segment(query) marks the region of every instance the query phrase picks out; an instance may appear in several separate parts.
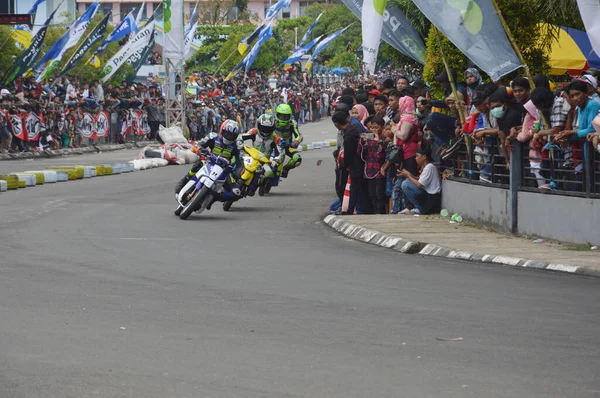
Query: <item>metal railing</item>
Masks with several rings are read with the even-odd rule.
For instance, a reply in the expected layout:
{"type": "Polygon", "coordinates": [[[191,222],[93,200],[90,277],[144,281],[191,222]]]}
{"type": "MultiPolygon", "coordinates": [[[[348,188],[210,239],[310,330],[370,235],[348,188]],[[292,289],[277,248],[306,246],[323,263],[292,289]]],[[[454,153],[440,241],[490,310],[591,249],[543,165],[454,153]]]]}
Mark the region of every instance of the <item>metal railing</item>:
{"type": "Polygon", "coordinates": [[[445,170],[451,169],[449,180],[510,190],[510,218],[511,232],[516,234],[518,230],[518,210],[519,192],[532,192],[549,195],[560,195],[595,199],[600,198],[600,154],[589,144],[584,144],[583,141],[573,143],[568,149],[556,147],[549,148],[545,155],[540,157],[538,153],[530,153],[530,146],[514,140],[508,171],[503,153],[497,144],[496,138],[488,139],[485,144],[474,143],[470,136],[465,135],[463,147],[452,161],[452,165],[441,164],[445,170]]]}
{"type": "Polygon", "coordinates": [[[488,138],[482,145],[475,144],[470,135],[465,135],[464,140],[464,144],[458,152],[458,156],[452,161],[452,165],[448,164],[441,166],[452,171],[452,179],[470,183],[494,186],[502,188],[509,188],[510,174],[507,169],[504,155],[498,143],[497,137],[488,138]]]}
{"type": "Polygon", "coordinates": [[[497,137],[488,138],[483,144],[476,144],[469,135],[465,135],[464,142],[456,157],[450,163],[441,166],[451,171],[450,179],[468,183],[492,186],[507,189],[516,184],[517,189],[524,191],[571,196],[595,198],[600,198],[600,154],[590,145],[584,145],[582,141],[566,149],[555,146],[546,151],[542,157],[530,156],[530,148],[528,144],[514,141],[510,159],[510,168],[507,168],[504,154],[498,143],[497,137]],[[518,181],[511,181],[511,176],[519,175],[518,181]]]}

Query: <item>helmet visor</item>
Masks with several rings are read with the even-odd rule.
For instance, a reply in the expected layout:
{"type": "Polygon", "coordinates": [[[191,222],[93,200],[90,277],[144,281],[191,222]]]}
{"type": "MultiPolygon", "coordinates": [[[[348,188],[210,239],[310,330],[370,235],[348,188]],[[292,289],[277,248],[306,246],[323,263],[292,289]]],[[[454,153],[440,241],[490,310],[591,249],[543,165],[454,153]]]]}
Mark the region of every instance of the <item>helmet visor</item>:
{"type": "Polygon", "coordinates": [[[278,119],[282,121],[290,121],[292,116],[293,115],[288,114],[284,114],[278,113],[277,116],[278,119]]]}

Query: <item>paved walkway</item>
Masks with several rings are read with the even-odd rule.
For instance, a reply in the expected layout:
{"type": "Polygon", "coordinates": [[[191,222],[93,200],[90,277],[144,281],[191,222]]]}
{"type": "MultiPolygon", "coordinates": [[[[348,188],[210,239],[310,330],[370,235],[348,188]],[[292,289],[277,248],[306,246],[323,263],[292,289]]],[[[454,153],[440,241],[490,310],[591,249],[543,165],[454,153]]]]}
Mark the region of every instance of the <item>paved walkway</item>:
{"type": "Polygon", "coordinates": [[[371,215],[367,216],[327,216],[324,222],[343,235],[359,240],[411,254],[418,254],[494,263],[511,266],[536,268],[600,276],[600,250],[586,251],[583,246],[569,246],[551,242],[535,243],[531,240],[493,232],[461,223],[451,223],[438,215],[432,216],[371,215]]]}

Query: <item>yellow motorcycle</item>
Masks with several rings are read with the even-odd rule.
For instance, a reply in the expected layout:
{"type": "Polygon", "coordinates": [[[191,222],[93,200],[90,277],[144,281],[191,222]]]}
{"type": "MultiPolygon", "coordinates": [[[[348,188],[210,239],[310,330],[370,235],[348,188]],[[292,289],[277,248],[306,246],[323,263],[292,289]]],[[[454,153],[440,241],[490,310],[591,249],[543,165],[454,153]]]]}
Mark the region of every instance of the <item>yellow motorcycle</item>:
{"type": "MultiPolygon", "coordinates": [[[[259,186],[259,183],[264,172],[263,165],[270,164],[270,159],[257,149],[250,146],[244,145],[244,150],[241,155],[241,158],[243,162],[243,170],[240,177],[243,182],[240,199],[247,196],[254,196],[259,186]]],[[[223,210],[228,211],[231,207],[234,201],[228,201],[223,203],[223,210]]]]}

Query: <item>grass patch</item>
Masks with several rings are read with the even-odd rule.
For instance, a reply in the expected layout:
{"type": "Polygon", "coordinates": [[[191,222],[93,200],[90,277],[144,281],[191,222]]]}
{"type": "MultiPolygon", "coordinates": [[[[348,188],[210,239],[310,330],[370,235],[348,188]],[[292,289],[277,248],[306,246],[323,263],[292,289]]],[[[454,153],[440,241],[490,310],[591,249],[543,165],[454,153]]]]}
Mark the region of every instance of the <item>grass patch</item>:
{"type": "Polygon", "coordinates": [[[562,244],[565,250],[572,251],[584,252],[591,251],[591,244],[562,244]]]}

